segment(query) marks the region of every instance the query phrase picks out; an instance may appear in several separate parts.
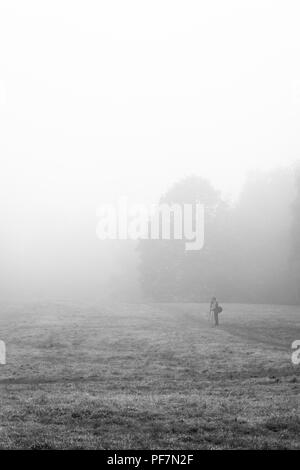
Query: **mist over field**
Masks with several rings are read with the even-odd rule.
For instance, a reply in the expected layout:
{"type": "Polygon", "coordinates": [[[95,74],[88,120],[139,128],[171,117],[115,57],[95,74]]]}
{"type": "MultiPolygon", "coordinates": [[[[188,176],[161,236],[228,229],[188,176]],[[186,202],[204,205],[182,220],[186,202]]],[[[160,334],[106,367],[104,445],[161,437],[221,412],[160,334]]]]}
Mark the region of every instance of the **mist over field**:
{"type": "Polygon", "coordinates": [[[0,340],[6,344],[7,360],[0,360],[0,448],[52,449],[56,448],[139,449],[299,449],[299,364],[292,362],[292,343],[300,338],[300,52],[299,5],[297,1],[263,0],[215,0],[208,2],[172,0],[50,1],[1,0],[0,11],[0,129],[0,340]],[[162,207],[177,208],[169,217],[155,215],[162,207]],[[162,223],[157,236],[147,237],[157,220],[162,223]],[[125,199],[128,211],[115,212],[125,199]],[[126,233],[120,229],[122,217],[126,219],[126,233]],[[163,236],[166,226],[172,236],[163,236]],[[142,220],[149,207],[155,208],[142,220]],[[182,219],[185,209],[190,219],[182,219]]]}
{"type": "Polygon", "coordinates": [[[248,174],[238,196],[233,200],[229,200],[206,178],[191,176],[178,180],[157,200],[172,203],[205,203],[204,246],[199,252],[185,253],[184,245],[175,240],[166,241],[100,240],[97,236],[96,230],[99,220],[93,206],[74,210],[58,206],[52,207],[40,200],[44,190],[36,194],[37,199],[28,207],[22,193],[16,193],[18,201],[2,199],[3,212],[1,290],[2,299],[25,300],[88,300],[115,299],[117,295],[122,300],[137,301],[143,298],[152,300],[207,301],[217,291],[224,301],[294,304],[299,303],[299,173],[296,165],[267,171],[256,171],[248,174]]]}
{"type": "MultiPolygon", "coordinates": [[[[8,45],[1,57],[1,100],[0,117],[2,129],[0,146],[1,160],[0,192],[2,257],[1,294],[8,298],[43,298],[102,297],[117,289],[131,297],[140,296],[137,267],[139,260],[130,243],[101,243],[95,236],[97,223],[96,210],[102,203],[114,203],[123,195],[137,203],[155,203],[181,179],[193,175],[206,178],[232,208],[231,227],[223,229],[223,236],[230,238],[233,246],[232,257],[240,256],[233,237],[239,238],[247,258],[249,288],[237,293],[233,284],[226,293],[231,299],[263,301],[263,293],[250,282],[260,271],[264,277],[269,267],[289,270],[288,261],[294,255],[291,246],[292,205],[296,198],[295,164],[299,156],[299,103],[297,91],[300,75],[299,61],[295,60],[299,46],[298,5],[292,1],[288,8],[279,2],[212,2],[209,6],[192,2],[185,9],[180,2],[154,2],[151,7],[135,1],[125,2],[115,1],[106,6],[101,2],[90,2],[89,7],[83,8],[80,2],[55,1],[45,8],[37,2],[3,1],[1,7],[1,40],[8,45]],[[254,258],[259,265],[251,265],[254,258]]],[[[277,285],[268,285],[268,300],[287,302],[291,294],[278,296],[277,285]]],[[[233,275],[234,260],[226,277],[233,275]]]]}

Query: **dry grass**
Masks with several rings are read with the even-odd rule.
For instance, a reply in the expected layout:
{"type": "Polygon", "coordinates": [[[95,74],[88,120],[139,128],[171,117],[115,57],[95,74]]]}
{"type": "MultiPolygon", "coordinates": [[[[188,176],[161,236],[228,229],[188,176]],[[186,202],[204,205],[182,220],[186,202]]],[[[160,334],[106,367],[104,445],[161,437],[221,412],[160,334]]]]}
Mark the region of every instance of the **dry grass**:
{"type": "Polygon", "coordinates": [[[7,344],[7,365],[0,368],[0,448],[33,448],[168,449],[299,448],[300,423],[299,410],[300,366],[291,365],[291,344],[294,339],[300,339],[300,309],[296,307],[237,305],[224,305],[220,328],[212,328],[206,321],[207,306],[199,304],[140,304],[91,307],[59,303],[58,304],[0,307],[0,336],[7,344]]]}

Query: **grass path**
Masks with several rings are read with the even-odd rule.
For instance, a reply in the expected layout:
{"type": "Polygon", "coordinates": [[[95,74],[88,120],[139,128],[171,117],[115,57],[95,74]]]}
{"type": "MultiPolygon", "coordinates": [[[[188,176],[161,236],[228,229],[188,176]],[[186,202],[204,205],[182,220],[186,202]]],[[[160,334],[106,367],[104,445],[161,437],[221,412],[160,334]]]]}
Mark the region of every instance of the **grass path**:
{"type": "Polygon", "coordinates": [[[207,321],[207,306],[200,304],[143,304],[92,306],[55,303],[1,307],[0,320],[1,337],[7,344],[7,365],[0,368],[0,448],[131,448],[168,449],[260,448],[299,448],[300,422],[299,416],[300,366],[291,365],[291,344],[294,339],[300,339],[300,311],[299,307],[238,305],[226,305],[220,318],[221,326],[213,329],[207,321]]]}

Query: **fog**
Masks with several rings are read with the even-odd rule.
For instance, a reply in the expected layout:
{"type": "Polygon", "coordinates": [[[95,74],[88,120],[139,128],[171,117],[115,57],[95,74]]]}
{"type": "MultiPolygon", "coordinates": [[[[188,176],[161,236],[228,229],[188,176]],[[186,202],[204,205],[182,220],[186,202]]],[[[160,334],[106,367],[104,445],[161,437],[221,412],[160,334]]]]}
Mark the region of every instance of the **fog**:
{"type": "Polygon", "coordinates": [[[298,265],[290,265],[297,249],[293,243],[293,229],[298,212],[292,209],[297,197],[297,163],[300,153],[300,53],[299,4],[295,0],[287,3],[272,0],[191,2],[169,1],[54,1],[50,2],[2,0],[0,8],[0,163],[1,257],[0,294],[5,299],[89,299],[108,298],[134,300],[146,297],[170,299],[204,300],[214,292],[226,300],[285,303],[298,301],[298,265]],[[166,279],[161,278],[161,290],[147,289],[141,279],[152,281],[147,272],[157,272],[154,259],[150,267],[141,257],[137,241],[101,241],[96,237],[97,209],[101,204],[114,202],[124,195],[135,203],[156,203],[179,181],[186,179],[187,191],[191,174],[207,180],[220,195],[220,200],[228,206],[225,225],[212,224],[206,243],[219,236],[213,247],[214,260],[198,261],[205,268],[206,275],[196,269],[181,278],[181,291],[175,283],[164,289],[166,279]],[[195,289],[199,278],[199,294],[195,289]],[[218,273],[210,267],[219,266],[218,273]]]}

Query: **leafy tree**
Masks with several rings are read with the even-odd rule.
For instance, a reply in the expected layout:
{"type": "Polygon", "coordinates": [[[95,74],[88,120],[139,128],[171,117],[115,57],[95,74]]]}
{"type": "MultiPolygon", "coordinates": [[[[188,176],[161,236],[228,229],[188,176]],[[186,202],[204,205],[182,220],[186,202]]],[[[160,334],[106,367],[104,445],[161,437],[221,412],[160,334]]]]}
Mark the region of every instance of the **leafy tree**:
{"type": "Polygon", "coordinates": [[[198,251],[185,251],[185,240],[141,240],[138,248],[140,255],[140,278],[142,289],[147,297],[157,300],[189,301],[207,299],[215,292],[217,279],[216,270],[217,265],[215,245],[217,238],[214,233],[218,228],[218,218],[224,207],[219,194],[205,178],[190,176],[174,184],[166,194],[161,197],[160,203],[175,204],[193,204],[200,203],[204,205],[205,211],[205,241],[203,249],[198,251]]]}
{"type": "Polygon", "coordinates": [[[232,285],[236,301],[256,303],[290,303],[292,298],[289,273],[289,262],[291,218],[291,206],[294,196],[294,176],[290,169],[278,169],[266,172],[254,172],[249,174],[237,203],[232,213],[233,247],[231,251],[231,258],[233,267],[232,274],[232,285]]]}

